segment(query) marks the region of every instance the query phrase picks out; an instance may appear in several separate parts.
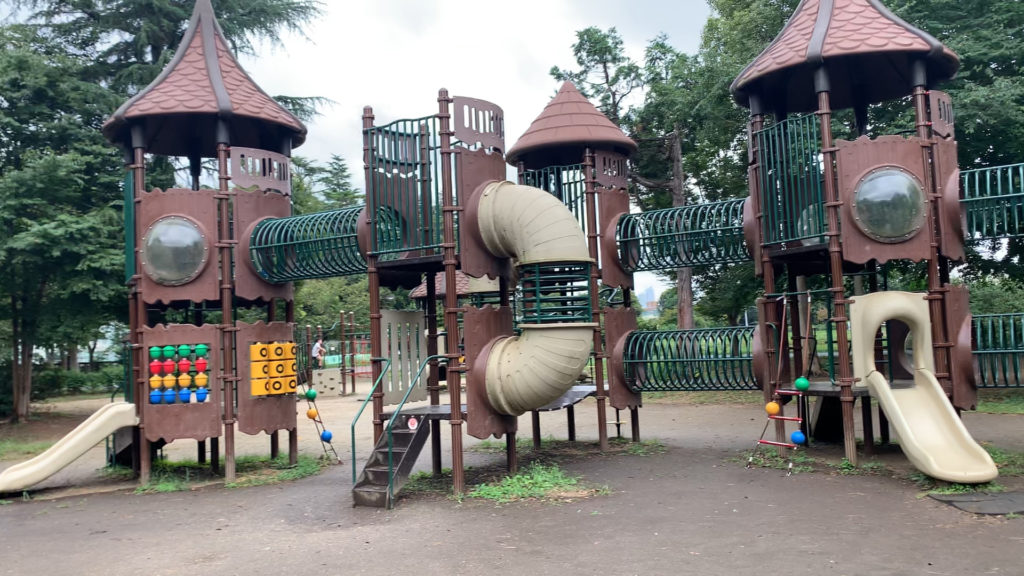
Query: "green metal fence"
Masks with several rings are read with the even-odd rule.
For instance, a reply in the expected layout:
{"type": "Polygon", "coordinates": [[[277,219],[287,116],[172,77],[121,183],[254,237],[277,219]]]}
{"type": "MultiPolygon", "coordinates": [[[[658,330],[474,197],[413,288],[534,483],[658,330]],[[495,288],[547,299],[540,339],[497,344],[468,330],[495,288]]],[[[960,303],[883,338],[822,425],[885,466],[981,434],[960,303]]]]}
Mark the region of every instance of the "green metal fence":
{"type": "Polygon", "coordinates": [[[439,119],[435,116],[400,120],[385,125],[364,130],[364,139],[367,145],[367,197],[371,212],[377,220],[375,252],[382,261],[396,260],[415,250],[415,257],[439,256],[442,252],[443,234],[443,200],[441,170],[442,163],[439,119]]]}
{"type": "Polygon", "coordinates": [[[592,321],[589,291],[590,263],[544,263],[526,265],[518,267],[521,294],[519,300],[520,324],[541,324],[592,321]]]}
{"type": "Polygon", "coordinates": [[[280,283],[297,280],[366,273],[366,264],[360,253],[357,238],[358,218],[364,207],[357,206],[339,210],[292,217],[264,220],[255,227],[250,239],[250,258],[258,274],[269,282],[280,283]]]}
{"type": "Polygon", "coordinates": [[[961,203],[966,216],[966,234],[968,239],[985,239],[1018,237],[1024,235],[1024,163],[1003,166],[966,170],[961,173],[962,198],[961,203]]]}
{"type": "Polygon", "coordinates": [[[627,272],[663,270],[691,266],[738,263],[751,259],[744,244],[743,227],[743,198],[726,201],[665,209],[625,215],[620,218],[617,229],[620,262],[627,272]]]}
{"type": "Polygon", "coordinates": [[[822,173],[823,163],[818,117],[811,115],[795,116],[772,125],[755,133],[760,171],[760,207],[762,211],[762,227],[764,242],[768,245],[800,241],[805,243],[824,242],[826,229],[822,173]]]}
{"type": "Polygon", "coordinates": [[[523,184],[542,189],[550,193],[563,202],[573,215],[585,233],[587,233],[585,191],[586,193],[586,176],[583,164],[575,164],[571,165],[546,167],[542,169],[525,171],[522,175],[523,184]]]}
{"type": "Polygon", "coordinates": [[[626,339],[624,360],[627,385],[635,392],[668,391],[717,391],[758,389],[753,373],[752,346],[755,326],[671,331],[634,331],[626,339]]]}
{"type": "Polygon", "coordinates": [[[972,319],[973,339],[973,355],[976,364],[979,388],[1017,388],[1024,387],[1024,380],[1021,369],[1024,358],[1024,313],[974,315],[972,319]]]}

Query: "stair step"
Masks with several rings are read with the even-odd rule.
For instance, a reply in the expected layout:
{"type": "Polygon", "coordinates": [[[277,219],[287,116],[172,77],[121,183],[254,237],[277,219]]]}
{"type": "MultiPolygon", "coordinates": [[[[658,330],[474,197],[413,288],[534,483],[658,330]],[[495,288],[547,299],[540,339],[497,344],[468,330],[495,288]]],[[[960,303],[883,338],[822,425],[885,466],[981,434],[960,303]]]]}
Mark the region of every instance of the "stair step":
{"type": "Polygon", "coordinates": [[[383,508],[387,507],[388,499],[388,486],[366,485],[358,485],[352,489],[353,506],[363,506],[383,508]]]}
{"type": "Polygon", "coordinates": [[[366,474],[366,479],[370,484],[377,485],[387,485],[389,476],[388,467],[386,466],[367,466],[364,470],[366,474]]]}

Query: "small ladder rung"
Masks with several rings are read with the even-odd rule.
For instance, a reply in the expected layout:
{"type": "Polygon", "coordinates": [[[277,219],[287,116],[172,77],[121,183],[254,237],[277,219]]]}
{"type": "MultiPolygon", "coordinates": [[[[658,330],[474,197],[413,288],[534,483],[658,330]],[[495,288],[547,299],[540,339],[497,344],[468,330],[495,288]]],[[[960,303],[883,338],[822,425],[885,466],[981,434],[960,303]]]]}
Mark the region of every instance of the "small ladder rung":
{"type": "Polygon", "coordinates": [[[789,448],[796,449],[797,445],[790,443],[779,442],[761,439],[759,439],[758,444],[768,445],[789,448]]]}
{"type": "Polygon", "coordinates": [[[802,396],[804,392],[796,390],[778,389],[777,388],[776,393],[780,395],[793,396],[802,396]]]}
{"type": "Polygon", "coordinates": [[[772,420],[778,420],[796,422],[802,422],[804,418],[798,417],[783,416],[775,415],[769,415],[768,418],[772,420]]]}

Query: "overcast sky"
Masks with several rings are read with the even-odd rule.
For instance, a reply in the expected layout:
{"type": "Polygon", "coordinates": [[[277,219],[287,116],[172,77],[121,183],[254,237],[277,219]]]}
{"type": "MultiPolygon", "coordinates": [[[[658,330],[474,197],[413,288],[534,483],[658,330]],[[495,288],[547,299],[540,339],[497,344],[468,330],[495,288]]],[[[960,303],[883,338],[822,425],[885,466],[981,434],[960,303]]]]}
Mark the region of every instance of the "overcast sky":
{"type": "MultiPolygon", "coordinates": [[[[308,138],[294,153],[323,161],[337,153],[347,160],[356,185],[363,189],[361,121],[363,106],[372,105],[378,126],[395,120],[427,116],[437,112],[437,89],[447,88],[450,94],[484,99],[500,106],[506,115],[506,149],[511,147],[554,95],[559,85],[548,73],[552,66],[575,69],[572,47],[577,31],[592,25],[604,29],[616,26],[632,59],[642,61],[644,46],[659,33],[667,34],[671,45],[682,52],[695,53],[709,9],[704,0],[521,0],[509,3],[486,0],[325,0],[323,17],[305,30],[306,37],[287,35],[281,48],[263,47],[259,58],[245,57],[240,61],[253,78],[269,95],[322,96],[335,102],[308,126],[308,138]]],[[[653,280],[638,278],[638,291],[653,280]]]]}

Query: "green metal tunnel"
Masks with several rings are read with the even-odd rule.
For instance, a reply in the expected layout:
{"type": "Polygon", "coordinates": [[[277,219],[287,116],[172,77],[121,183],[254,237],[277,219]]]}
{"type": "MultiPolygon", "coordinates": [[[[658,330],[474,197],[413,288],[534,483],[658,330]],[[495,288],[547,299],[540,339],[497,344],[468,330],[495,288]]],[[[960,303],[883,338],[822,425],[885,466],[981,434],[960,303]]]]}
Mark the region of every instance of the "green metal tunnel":
{"type": "Polygon", "coordinates": [[[368,271],[359,245],[358,224],[366,206],[356,206],[338,210],[281,218],[268,218],[258,223],[250,238],[250,256],[253,267],[262,278],[271,283],[283,283],[298,280],[360,274],[368,271]]]}

